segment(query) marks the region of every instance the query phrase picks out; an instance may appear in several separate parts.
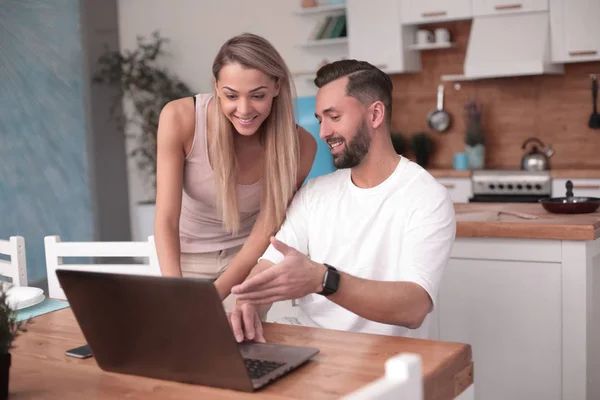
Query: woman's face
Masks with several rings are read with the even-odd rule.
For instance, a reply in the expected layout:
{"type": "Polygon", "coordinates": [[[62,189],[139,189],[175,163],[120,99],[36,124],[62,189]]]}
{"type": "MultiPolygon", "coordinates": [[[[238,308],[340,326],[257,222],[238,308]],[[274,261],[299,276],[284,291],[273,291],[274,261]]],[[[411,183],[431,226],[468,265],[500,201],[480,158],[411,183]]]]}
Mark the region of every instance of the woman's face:
{"type": "Polygon", "coordinates": [[[244,136],[250,136],[255,133],[270,113],[273,100],[279,93],[279,84],[272,78],[260,71],[255,69],[246,68],[236,62],[224,66],[219,73],[219,78],[215,85],[221,104],[222,111],[231,122],[238,133],[244,136]]]}

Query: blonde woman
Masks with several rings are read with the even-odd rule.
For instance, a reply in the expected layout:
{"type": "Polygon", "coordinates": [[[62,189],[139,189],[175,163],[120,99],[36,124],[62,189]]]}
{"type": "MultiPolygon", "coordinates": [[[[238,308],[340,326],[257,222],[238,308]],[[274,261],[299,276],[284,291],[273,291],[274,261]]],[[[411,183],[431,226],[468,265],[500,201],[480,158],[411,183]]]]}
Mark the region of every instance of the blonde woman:
{"type": "MultiPolygon", "coordinates": [[[[267,40],[252,34],[243,34],[230,39],[222,46],[213,63],[214,93],[179,99],[168,103],[161,112],[158,131],[157,190],[155,224],[155,238],[160,267],[164,276],[187,276],[216,280],[215,285],[222,299],[229,297],[231,288],[245,279],[269,244],[269,237],[276,232],[283,221],[288,204],[309,173],[316,153],[316,141],[307,131],[295,124],[293,105],[293,83],[288,69],[280,55],[267,40]]],[[[229,309],[233,300],[230,296],[224,304],[229,309]]]]}

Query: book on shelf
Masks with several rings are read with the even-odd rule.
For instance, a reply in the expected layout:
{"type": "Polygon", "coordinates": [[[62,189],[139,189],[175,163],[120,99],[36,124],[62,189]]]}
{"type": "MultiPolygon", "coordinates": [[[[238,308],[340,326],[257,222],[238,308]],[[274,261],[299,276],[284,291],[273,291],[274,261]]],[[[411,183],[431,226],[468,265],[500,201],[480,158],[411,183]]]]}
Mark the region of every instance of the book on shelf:
{"type": "Polygon", "coordinates": [[[313,28],[308,38],[309,40],[313,41],[318,40],[339,38],[342,37],[346,37],[346,18],[345,13],[344,15],[332,16],[327,16],[321,19],[313,28]]]}

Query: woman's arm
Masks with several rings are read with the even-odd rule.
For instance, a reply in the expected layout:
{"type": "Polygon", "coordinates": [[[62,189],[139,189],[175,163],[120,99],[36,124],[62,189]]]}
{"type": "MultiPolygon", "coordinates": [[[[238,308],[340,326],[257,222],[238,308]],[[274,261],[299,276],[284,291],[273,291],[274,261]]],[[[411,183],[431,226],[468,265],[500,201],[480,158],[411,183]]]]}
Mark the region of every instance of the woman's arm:
{"type": "MultiPolygon", "coordinates": [[[[216,280],[215,285],[222,299],[226,298],[230,293],[232,287],[242,282],[248,275],[252,269],[257,263],[258,258],[264,253],[270,243],[270,236],[276,232],[269,232],[264,230],[263,217],[260,213],[247,240],[240,251],[234,258],[224,273],[216,280]]],[[[315,156],[317,147],[316,141],[313,136],[302,127],[298,127],[298,131],[300,148],[300,158],[297,184],[297,188],[300,188],[311,170],[315,156]]]]}
{"type": "Polygon", "coordinates": [[[184,163],[187,143],[193,140],[195,120],[193,101],[190,97],[169,102],[161,111],[157,136],[157,181],[156,208],[154,228],[155,243],[160,266],[163,276],[181,276],[180,255],[179,221],[181,209],[184,163]]]}

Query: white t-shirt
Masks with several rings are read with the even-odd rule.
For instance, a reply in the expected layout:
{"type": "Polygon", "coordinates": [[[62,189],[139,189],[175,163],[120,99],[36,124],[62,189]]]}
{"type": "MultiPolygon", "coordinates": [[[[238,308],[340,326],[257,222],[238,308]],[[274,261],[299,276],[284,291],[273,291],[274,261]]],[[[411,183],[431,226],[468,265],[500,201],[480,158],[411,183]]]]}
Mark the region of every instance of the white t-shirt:
{"type": "MultiPolygon", "coordinates": [[[[435,306],[443,271],[448,262],[455,235],[455,217],[453,205],[446,188],[419,165],[402,157],[395,170],[387,179],[376,187],[363,189],[353,185],[350,169],[344,169],[309,180],[297,193],[290,205],[286,219],[276,237],[283,242],[305,254],[315,262],[328,264],[343,272],[365,279],[381,281],[409,281],[419,284],[428,292],[435,306]]],[[[423,338],[428,338],[428,317],[418,329],[379,323],[365,319],[338,305],[321,295],[312,294],[296,301],[297,306],[300,310],[298,320],[304,325],[340,330],[423,338]]],[[[262,257],[274,263],[280,262],[284,257],[271,244],[262,257]]]]}

